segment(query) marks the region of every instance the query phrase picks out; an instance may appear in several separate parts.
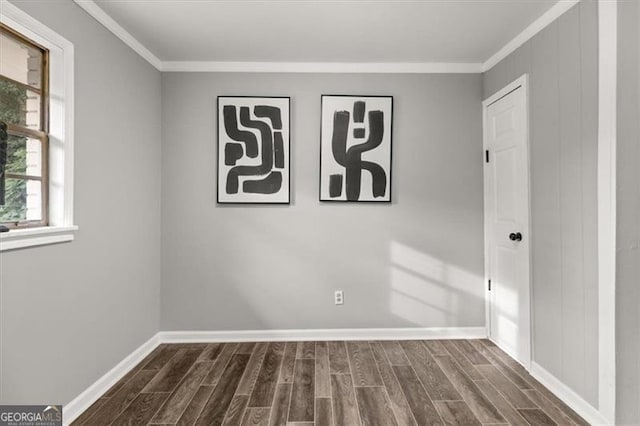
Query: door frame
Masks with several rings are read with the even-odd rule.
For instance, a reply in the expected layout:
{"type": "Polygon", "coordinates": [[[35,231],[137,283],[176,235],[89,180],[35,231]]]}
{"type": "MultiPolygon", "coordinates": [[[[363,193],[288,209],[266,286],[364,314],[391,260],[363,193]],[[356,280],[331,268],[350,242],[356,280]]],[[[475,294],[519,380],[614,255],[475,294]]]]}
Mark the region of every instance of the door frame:
{"type": "MultiPolygon", "coordinates": [[[[531,215],[531,166],[529,100],[529,79],[528,74],[524,74],[493,94],[482,102],[483,138],[483,164],[485,164],[485,154],[487,147],[488,136],[487,111],[489,106],[520,87],[524,90],[525,130],[525,149],[527,158],[526,167],[528,198],[528,205],[527,216],[523,225],[529,239],[528,264],[529,274],[525,277],[527,290],[524,295],[527,299],[529,310],[525,327],[526,337],[528,347],[523,355],[523,359],[519,360],[527,371],[531,370],[533,347],[533,315],[532,272],[531,215]]],[[[490,266],[489,253],[493,241],[490,232],[487,210],[488,186],[486,185],[488,169],[486,164],[483,168],[484,206],[483,210],[484,216],[484,250],[485,270],[484,274],[485,296],[485,322],[488,338],[491,339],[491,294],[488,285],[490,266]]],[[[514,354],[509,353],[512,357],[514,354]]]]}

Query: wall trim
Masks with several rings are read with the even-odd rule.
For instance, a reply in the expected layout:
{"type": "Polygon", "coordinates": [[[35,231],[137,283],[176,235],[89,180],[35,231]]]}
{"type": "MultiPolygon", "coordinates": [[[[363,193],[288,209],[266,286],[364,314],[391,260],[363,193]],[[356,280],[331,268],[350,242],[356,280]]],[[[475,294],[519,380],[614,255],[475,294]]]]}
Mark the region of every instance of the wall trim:
{"type": "MultiPolygon", "coordinates": [[[[126,374],[161,344],[170,343],[269,341],[316,341],[339,340],[419,340],[442,339],[478,339],[487,337],[486,327],[445,327],[443,328],[414,328],[340,329],[288,330],[246,330],[224,331],[161,331],[153,336],[101,377],[73,400],[64,406],[63,411],[64,424],[67,425],[76,419],[126,374]]],[[[610,424],[604,416],[567,386],[534,361],[530,373],[535,378],[591,424],[610,424]]]]}
{"type": "Polygon", "coordinates": [[[126,30],[101,8],[92,0],[74,0],[74,2],[105,27],[128,46],[157,69],[161,70],[162,64],[159,58],[156,57],[153,53],[126,30]]]}
{"type": "Polygon", "coordinates": [[[383,73],[406,74],[434,74],[478,73],[482,73],[482,63],[440,63],[430,62],[402,63],[398,62],[388,63],[359,63],[351,62],[347,63],[329,62],[238,62],[194,61],[164,61],[161,67],[161,72],[235,72],[258,73],[383,73]]]}
{"type": "Polygon", "coordinates": [[[198,331],[165,331],[159,333],[160,341],[164,343],[217,342],[294,341],[319,341],[342,340],[418,340],[441,339],[478,339],[487,337],[485,327],[450,327],[445,328],[416,328],[344,329],[278,330],[198,331]]]}
{"type": "Polygon", "coordinates": [[[553,21],[577,4],[580,0],[561,0],[544,13],[514,38],[483,63],[396,62],[370,63],[306,62],[243,62],[221,61],[162,61],[118,23],[92,0],[73,0],[78,5],[148,62],[161,72],[262,72],[285,73],[396,73],[400,74],[465,73],[482,73],[490,69],[511,53],[546,27],[553,21]]]}
{"type": "Polygon", "coordinates": [[[63,421],[65,425],[68,425],[77,418],[106,392],[149,354],[160,344],[159,335],[156,334],[141,345],[114,367],[106,373],[74,399],[63,407],[63,421]]]}
{"type": "Polygon", "coordinates": [[[597,186],[598,202],[598,278],[599,340],[598,344],[599,366],[599,410],[612,425],[615,421],[616,389],[615,295],[616,265],[616,161],[617,127],[617,0],[598,0],[598,7],[598,166],[597,186]]]}
{"type": "Polygon", "coordinates": [[[335,329],[301,330],[204,331],[175,331],[159,332],[148,340],[87,388],[74,399],[63,407],[63,421],[66,426],[76,419],[125,375],[161,344],[166,343],[214,342],[279,341],[374,340],[423,340],[444,338],[449,339],[471,339],[486,338],[486,329],[482,327],[467,327],[453,328],[396,328],[374,329],[335,329]]]}
{"type": "Polygon", "coordinates": [[[158,70],[162,72],[222,72],[273,73],[377,73],[412,74],[432,74],[481,73],[483,64],[479,63],[402,62],[376,63],[303,62],[243,62],[221,61],[162,61],[92,0],[74,0],[75,3],[158,70]]]}
{"type": "Polygon", "coordinates": [[[543,385],[588,422],[593,425],[601,425],[612,424],[599,411],[576,393],[552,374],[534,361],[531,368],[530,374],[543,385]]]}
{"type": "Polygon", "coordinates": [[[482,64],[482,72],[486,72],[521,46],[578,3],[581,0],[560,0],[553,6],[532,23],[513,39],[504,46],[482,64]]]}

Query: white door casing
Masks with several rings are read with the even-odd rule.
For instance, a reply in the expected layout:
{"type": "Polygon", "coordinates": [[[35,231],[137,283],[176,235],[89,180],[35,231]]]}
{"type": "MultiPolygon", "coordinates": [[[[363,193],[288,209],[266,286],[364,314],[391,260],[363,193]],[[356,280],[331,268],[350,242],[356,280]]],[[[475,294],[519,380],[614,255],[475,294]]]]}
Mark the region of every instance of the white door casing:
{"type": "Polygon", "coordinates": [[[485,225],[485,257],[487,324],[489,337],[500,347],[530,370],[531,353],[530,226],[528,119],[528,96],[527,75],[524,75],[483,102],[485,165],[484,171],[485,225]]]}

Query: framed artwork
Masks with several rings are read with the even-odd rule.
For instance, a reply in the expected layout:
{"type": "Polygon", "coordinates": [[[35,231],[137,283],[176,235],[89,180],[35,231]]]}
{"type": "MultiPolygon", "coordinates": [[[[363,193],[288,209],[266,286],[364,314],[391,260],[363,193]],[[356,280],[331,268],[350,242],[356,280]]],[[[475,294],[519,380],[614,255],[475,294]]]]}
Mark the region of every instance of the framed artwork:
{"type": "Polygon", "coordinates": [[[218,136],[217,199],[218,203],[277,204],[288,204],[290,200],[290,97],[248,97],[244,96],[226,97],[219,96],[217,110],[218,136]]]}
{"type": "Polygon", "coordinates": [[[389,96],[354,96],[322,95],[321,103],[320,201],[365,202],[391,202],[391,197],[392,120],[393,108],[393,98],[389,96]]]}

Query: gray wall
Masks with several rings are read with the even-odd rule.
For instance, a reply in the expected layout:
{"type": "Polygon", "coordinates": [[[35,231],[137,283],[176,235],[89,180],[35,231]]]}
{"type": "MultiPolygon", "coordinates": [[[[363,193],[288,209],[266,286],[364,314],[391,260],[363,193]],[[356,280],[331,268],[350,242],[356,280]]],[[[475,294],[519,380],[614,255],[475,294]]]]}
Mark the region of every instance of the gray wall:
{"type": "Polygon", "coordinates": [[[75,44],[75,217],[80,229],[72,243],[0,253],[0,268],[2,328],[1,356],[2,370],[0,403],[67,403],[159,330],[160,245],[160,152],[161,82],[159,73],[70,0],[12,2],[75,44]]]}
{"type": "Polygon", "coordinates": [[[162,262],[162,330],[226,330],[328,328],[484,326],[483,278],[483,213],[481,115],[482,75],[226,74],[189,73],[167,73],[162,75],[163,101],[162,262]],[[292,201],[291,206],[216,206],[216,97],[220,95],[291,95],[292,201]],[[320,94],[389,94],[394,96],[392,204],[356,204],[322,203],[318,202],[320,105],[320,94]],[[345,290],[345,306],[333,305],[333,289],[345,290]]]}
{"type": "Polygon", "coordinates": [[[534,361],[565,383],[596,408],[598,403],[597,198],[597,3],[592,0],[583,0],[485,74],[483,94],[487,97],[524,73],[530,75],[531,197],[532,205],[533,343],[534,361]]]}
{"type": "Polygon", "coordinates": [[[617,297],[616,306],[617,344],[617,423],[622,424],[640,424],[640,213],[640,4],[636,1],[620,1],[618,5],[618,85],[617,210],[617,297]]]}

